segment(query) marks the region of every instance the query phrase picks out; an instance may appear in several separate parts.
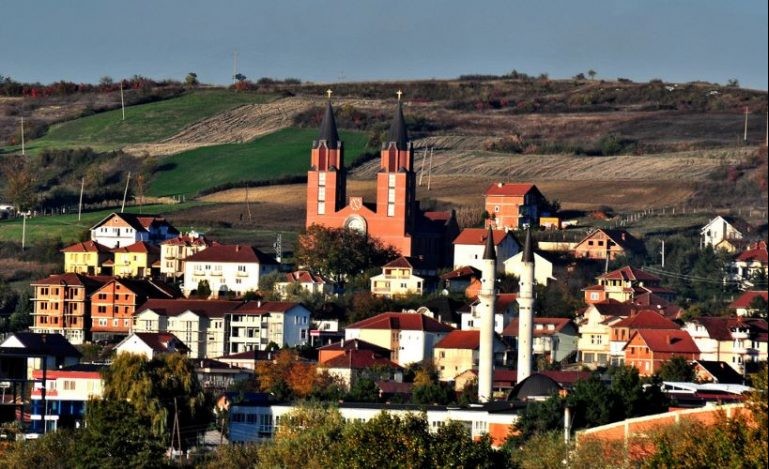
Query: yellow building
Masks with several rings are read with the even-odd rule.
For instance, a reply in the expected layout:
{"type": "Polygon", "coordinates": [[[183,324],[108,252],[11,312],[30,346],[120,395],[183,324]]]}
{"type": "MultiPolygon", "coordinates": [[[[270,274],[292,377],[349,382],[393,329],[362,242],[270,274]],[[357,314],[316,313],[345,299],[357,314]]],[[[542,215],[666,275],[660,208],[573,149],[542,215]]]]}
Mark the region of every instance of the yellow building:
{"type": "Polygon", "coordinates": [[[160,255],[158,247],[142,241],[130,245],[114,249],[114,275],[121,277],[138,277],[147,278],[151,277],[153,268],[159,268],[159,259],[160,255]]]}
{"type": "Polygon", "coordinates": [[[616,323],[630,316],[633,305],[625,303],[610,302],[604,303],[591,304],[577,320],[579,331],[579,339],[577,345],[580,360],[583,365],[593,368],[600,366],[607,366],[610,362],[611,340],[611,326],[616,323]]]}
{"type": "Polygon", "coordinates": [[[73,244],[62,249],[61,251],[64,255],[64,273],[77,273],[89,275],[99,275],[111,273],[111,270],[105,272],[102,266],[110,257],[110,249],[100,244],[93,241],[86,241],[73,244]]]}
{"type": "Polygon", "coordinates": [[[389,298],[413,294],[421,295],[424,291],[424,278],[414,274],[422,263],[419,260],[408,257],[402,256],[388,263],[382,268],[383,272],[379,275],[370,278],[372,295],[389,298]]]}

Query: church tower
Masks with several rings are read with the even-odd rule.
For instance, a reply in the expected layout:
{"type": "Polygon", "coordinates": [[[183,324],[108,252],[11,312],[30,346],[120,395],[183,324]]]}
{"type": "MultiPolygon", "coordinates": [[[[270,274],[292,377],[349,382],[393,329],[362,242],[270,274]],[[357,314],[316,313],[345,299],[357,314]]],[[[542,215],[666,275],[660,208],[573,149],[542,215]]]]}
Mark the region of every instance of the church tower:
{"type": "Polygon", "coordinates": [[[344,207],[346,203],[346,173],[343,156],[343,146],[338,133],[330,98],[330,91],[329,98],[321,125],[318,140],[313,142],[311,154],[311,164],[308,174],[307,210],[306,225],[308,227],[313,224],[323,224],[324,218],[328,215],[333,215],[344,207]]]}
{"type": "Polygon", "coordinates": [[[411,253],[411,238],[407,236],[413,231],[416,208],[416,175],[414,171],[414,153],[412,143],[408,139],[399,90],[398,95],[399,99],[395,115],[387,136],[387,141],[383,143],[380,155],[380,167],[377,177],[377,215],[383,224],[382,228],[386,231],[381,238],[387,242],[388,237],[394,240],[401,238],[397,243],[392,243],[400,252],[411,253]]]}
{"type": "Polygon", "coordinates": [[[493,237],[493,229],[489,226],[485,249],[482,262],[481,281],[481,286],[478,296],[480,303],[479,359],[478,370],[478,400],[482,403],[492,401],[494,357],[493,347],[494,339],[494,325],[496,290],[496,252],[493,237]]]}

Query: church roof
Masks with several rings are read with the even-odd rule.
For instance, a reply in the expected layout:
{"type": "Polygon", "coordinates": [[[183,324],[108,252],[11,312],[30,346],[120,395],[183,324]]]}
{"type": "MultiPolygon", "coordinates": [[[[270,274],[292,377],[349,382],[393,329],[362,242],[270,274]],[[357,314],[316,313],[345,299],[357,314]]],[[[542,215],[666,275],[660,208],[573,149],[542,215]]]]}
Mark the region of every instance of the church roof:
{"type": "Polygon", "coordinates": [[[335,120],[333,111],[330,100],[327,104],[324,116],[320,128],[319,141],[325,141],[328,148],[332,149],[336,149],[340,140],[335,120]]]}
{"type": "Polygon", "coordinates": [[[399,100],[395,115],[388,133],[387,143],[395,143],[398,150],[407,150],[408,137],[405,122],[403,115],[401,102],[399,100]]]}

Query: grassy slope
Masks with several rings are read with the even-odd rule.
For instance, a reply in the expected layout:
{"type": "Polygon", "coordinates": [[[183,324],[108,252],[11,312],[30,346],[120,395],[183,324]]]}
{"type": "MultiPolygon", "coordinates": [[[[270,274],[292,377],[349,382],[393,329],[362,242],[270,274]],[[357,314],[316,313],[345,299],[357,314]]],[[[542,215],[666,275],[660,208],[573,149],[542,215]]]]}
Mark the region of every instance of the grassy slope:
{"type": "Polygon", "coordinates": [[[109,111],[54,125],[44,137],[28,142],[27,150],[34,154],[45,148],[68,148],[88,146],[100,150],[111,150],[127,144],[159,141],[173,135],[186,126],[192,123],[243,104],[261,103],[272,99],[270,95],[247,92],[237,92],[220,89],[213,90],[197,90],[171,99],[133,106],[126,108],[126,120],[122,121],[120,109],[109,111]]]}
{"type": "MultiPolygon", "coordinates": [[[[98,211],[83,213],[80,222],[76,213],[67,215],[41,216],[27,219],[26,228],[26,241],[28,245],[33,245],[39,240],[47,238],[61,238],[65,244],[75,242],[83,231],[87,230],[99,221],[111,213],[120,209],[109,209],[98,211]]],[[[148,214],[167,214],[179,210],[181,210],[204,204],[196,202],[189,202],[184,204],[166,205],[150,205],[141,207],[135,206],[127,207],[126,212],[148,214]]],[[[22,235],[22,220],[20,219],[0,221],[0,241],[11,241],[20,242],[22,235]]]]}
{"type": "MultiPolygon", "coordinates": [[[[273,179],[282,176],[304,174],[308,166],[311,144],[317,137],[317,129],[288,128],[265,136],[244,144],[228,144],[204,147],[170,156],[160,161],[161,170],[156,173],[146,194],[153,196],[176,194],[194,195],[200,190],[231,182],[265,180],[273,179]]],[[[342,131],[341,137],[345,143],[345,157],[348,164],[358,158],[364,151],[368,135],[362,132],[342,131]]]]}

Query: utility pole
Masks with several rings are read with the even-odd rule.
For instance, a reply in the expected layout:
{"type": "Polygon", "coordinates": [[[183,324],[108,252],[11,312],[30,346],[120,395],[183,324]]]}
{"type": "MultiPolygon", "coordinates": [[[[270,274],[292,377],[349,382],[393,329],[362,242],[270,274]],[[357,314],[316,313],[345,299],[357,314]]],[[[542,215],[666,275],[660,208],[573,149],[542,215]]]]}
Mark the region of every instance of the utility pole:
{"type": "Polygon", "coordinates": [[[42,409],[41,413],[42,427],[42,433],[45,434],[46,432],[46,423],[47,407],[46,398],[47,376],[47,334],[41,334],[42,350],[43,354],[42,361],[42,380],[41,399],[42,409]]]}
{"type": "Polygon", "coordinates": [[[81,180],[81,187],[79,200],[78,213],[78,221],[81,221],[81,216],[83,199],[84,185],[84,176],[81,180]]]}
{"type": "Polygon", "coordinates": [[[431,175],[433,160],[433,147],[431,147],[430,150],[430,155],[429,164],[428,175],[427,190],[430,191],[431,185],[431,175]]]}
{"type": "Polygon", "coordinates": [[[127,177],[126,185],[125,187],[124,194],[121,207],[121,213],[125,212],[124,211],[129,185],[131,174],[129,170],[127,177]]]}
{"type": "Polygon", "coordinates": [[[237,50],[233,50],[233,72],[232,79],[234,84],[237,80],[236,78],[238,74],[237,67],[237,50]]]}
{"type": "Polygon", "coordinates": [[[22,224],[22,235],[21,246],[22,252],[25,248],[26,228],[26,219],[27,215],[25,211],[22,215],[23,219],[22,224]]]}
{"type": "Polygon", "coordinates": [[[280,263],[282,259],[282,233],[277,233],[276,240],[277,241],[274,243],[275,257],[279,264],[280,263]]]}
{"type": "Polygon", "coordinates": [[[424,174],[425,166],[425,162],[427,154],[427,147],[425,147],[424,151],[423,156],[418,184],[419,187],[421,187],[424,174]]]}
{"type": "Polygon", "coordinates": [[[661,242],[661,267],[664,268],[665,266],[665,242],[663,239],[661,242]]]}
{"type": "Polygon", "coordinates": [[[120,86],[120,94],[121,102],[122,116],[122,120],[125,121],[125,106],[124,97],[123,86],[123,82],[121,79],[120,86]]]}
{"type": "Polygon", "coordinates": [[[248,218],[250,224],[252,221],[252,214],[250,209],[249,194],[249,188],[248,184],[246,184],[245,191],[245,202],[248,218]]]}
{"type": "Polygon", "coordinates": [[[25,156],[25,145],[24,118],[22,115],[21,120],[21,146],[22,156],[25,156]]]}
{"type": "Polygon", "coordinates": [[[745,108],[744,131],[743,140],[745,142],[747,141],[748,123],[748,114],[749,110],[747,105],[745,108]]]}

